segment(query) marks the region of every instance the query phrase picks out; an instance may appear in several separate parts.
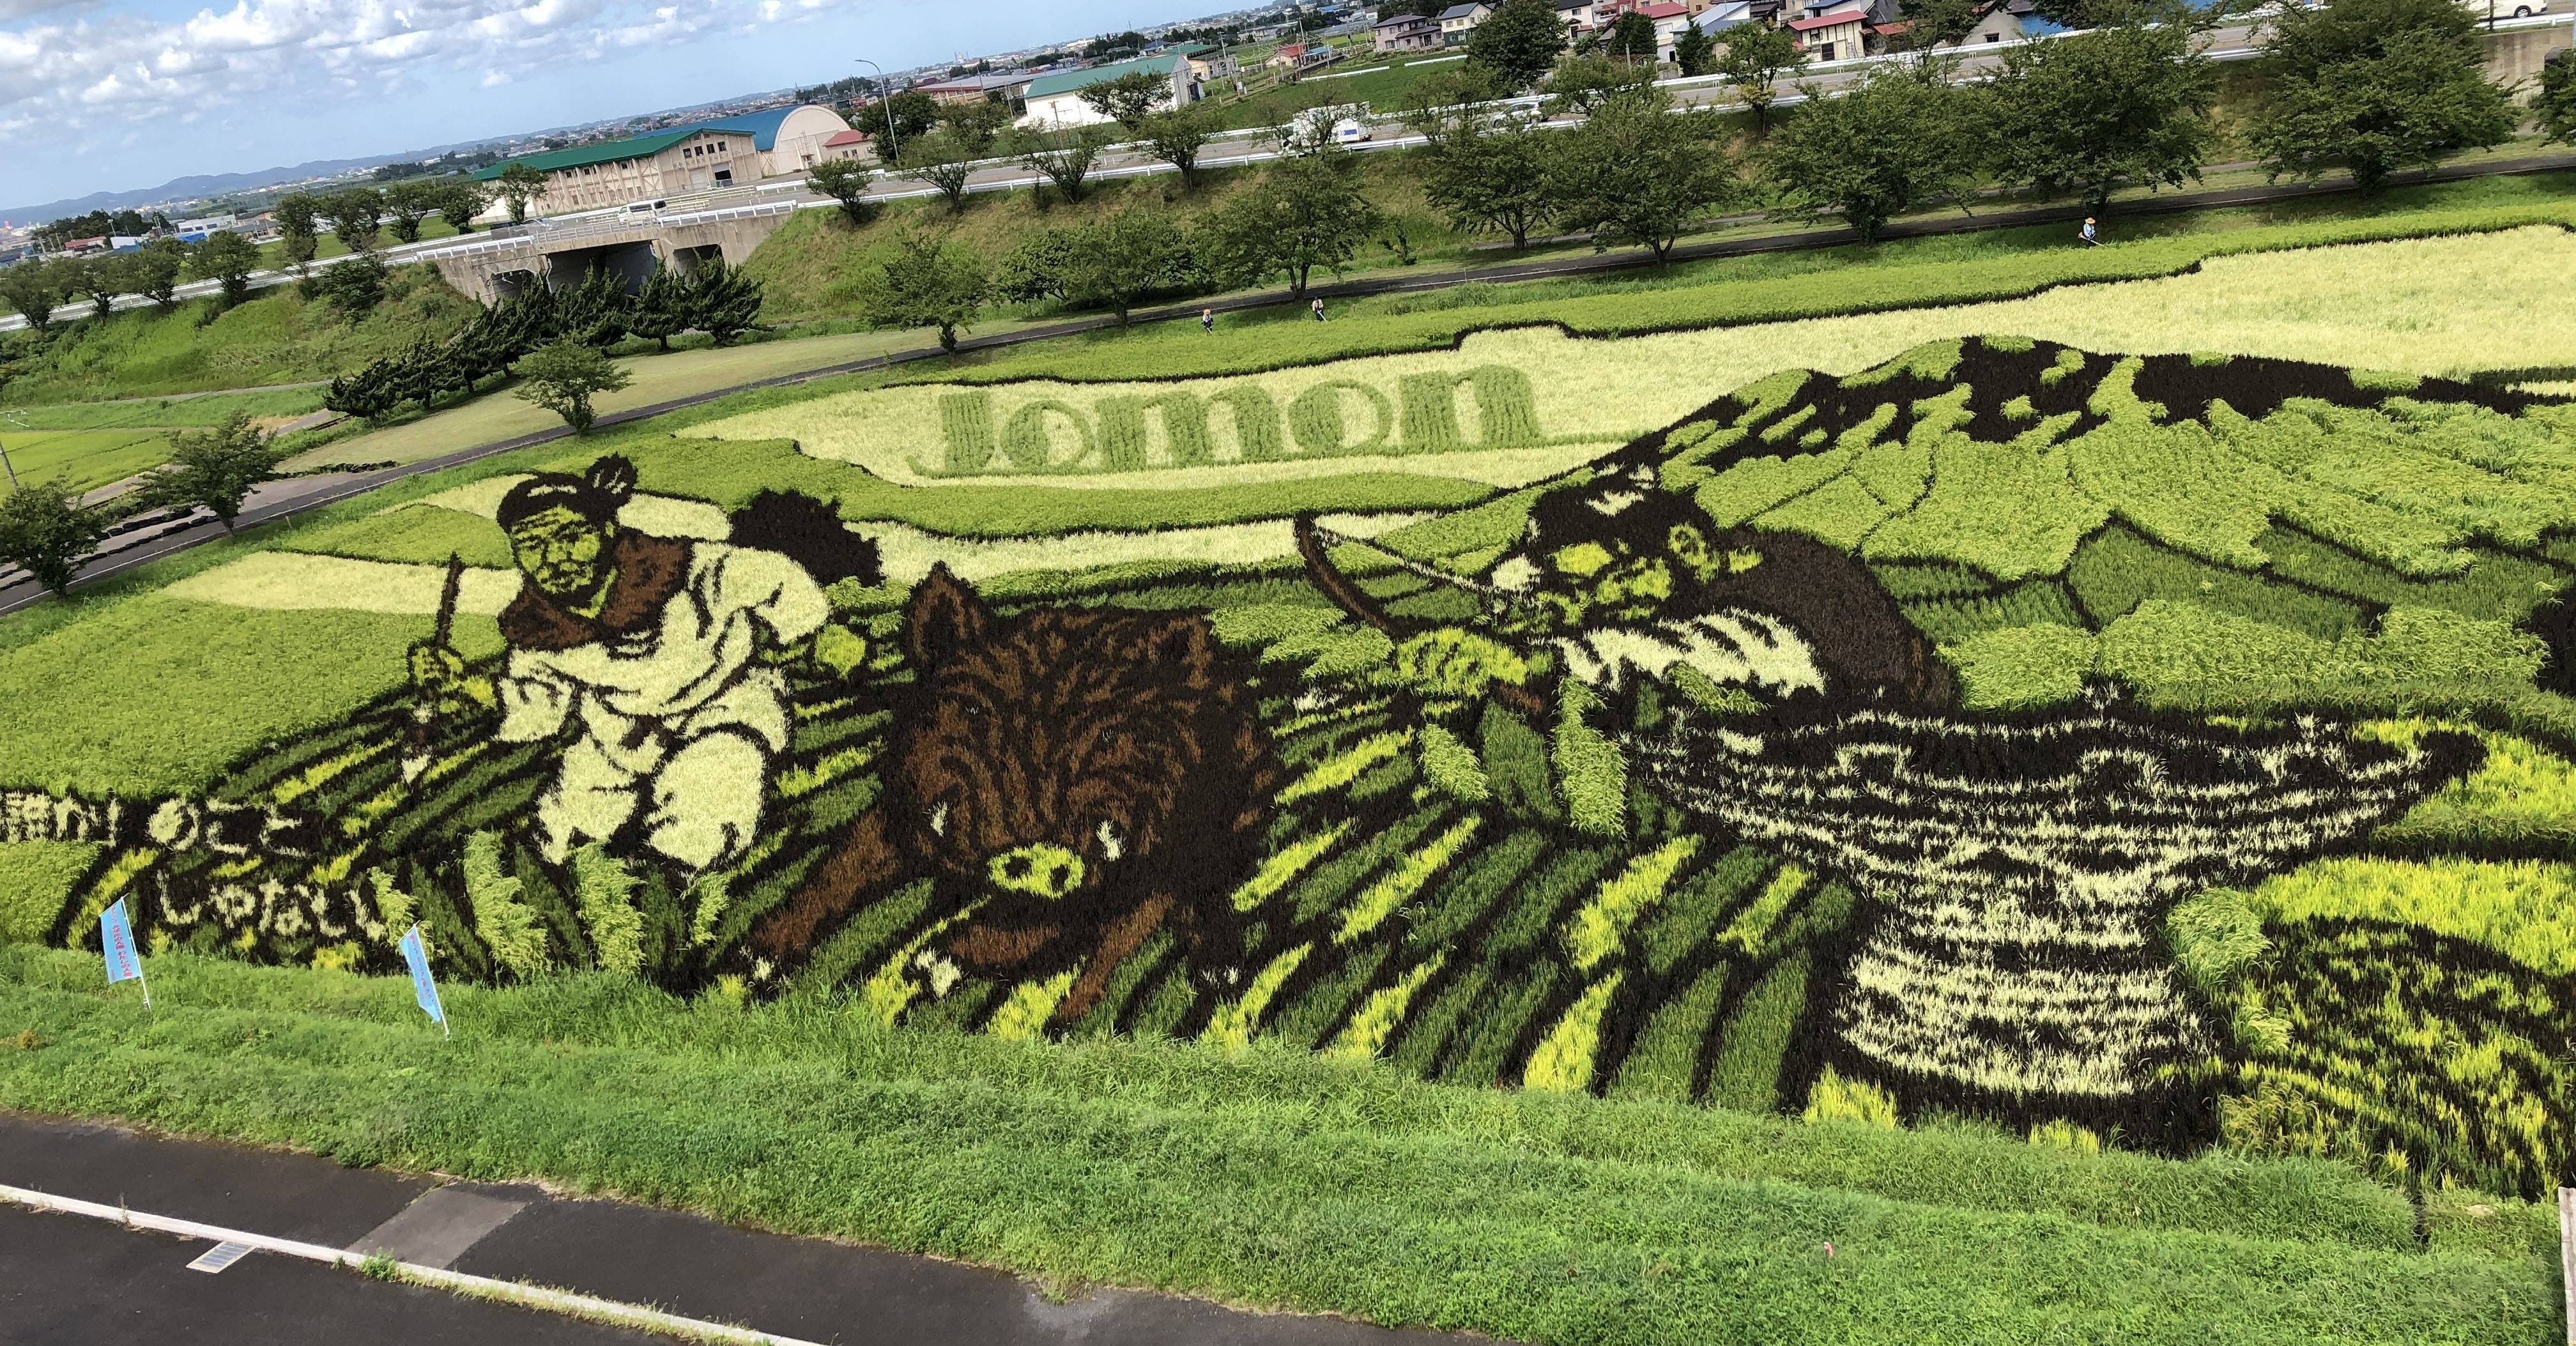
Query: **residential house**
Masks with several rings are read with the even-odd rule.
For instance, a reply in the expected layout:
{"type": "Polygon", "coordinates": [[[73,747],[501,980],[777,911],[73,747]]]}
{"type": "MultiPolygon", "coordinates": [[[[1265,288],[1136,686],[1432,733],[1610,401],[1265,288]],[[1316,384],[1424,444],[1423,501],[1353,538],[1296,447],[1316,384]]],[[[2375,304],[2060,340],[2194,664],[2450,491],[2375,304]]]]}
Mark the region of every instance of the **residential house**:
{"type": "Polygon", "coordinates": [[[1375,24],[1372,29],[1373,49],[1378,55],[1433,50],[1441,45],[1440,25],[1433,19],[1420,15],[1400,14],[1375,24]]]}
{"type": "Polygon", "coordinates": [[[1195,45],[1171,49],[1188,59],[1193,77],[1204,84],[1219,78],[1230,78],[1239,73],[1239,68],[1230,49],[1204,45],[1195,45]]]}
{"type": "Polygon", "coordinates": [[[1865,9],[1853,8],[1793,20],[1787,25],[1795,36],[1801,49],[1818,61],[1835,61],[1855,59],[1863,55],[1869,21],[1869,13],[1865,9]]]}
{"type": "Polygon", "coordinates": [[[1594,31],[1600,25],[1596,17],[1596,0],[1551,0],[1559,21],[1565,26],[1570,37],[1594,31]]]}
{"type": "Polygon", "coordinates": [[[1019,124],[1037,128],[1053,128],[1103,123],[1112,120],[1081,99],[1083,89],[1137,72],[1159,75],[1169,82],[1171,93],[1164,106],[1178,107],[1199,101],[1204,92],[1192,58],[1204,49],[1194,44],[1122,62],[1042,75],[1031,82],[1025,96],[1025,113],[1019,124]]]}
{"type": "Polygon", "coordinates": [[[818,156],[825,162],[846,160],[864,162],[874,161],[877,157],[870,134],[857,130],[847,130],[826,139],[818,156]]]}
{"type": "Polygon", "coordinates": [[[1735,27],[1758,20],[1753,11],[1753,0],[1722,0],[1697,14],[1690,22],[1714,38],[1735,27]]]}
{"type": "Polygon", "coordinates": [[[1276,48],[1263,64],[1270,69],[1296,70],[1304,65],[1303,59],[1308,49],[1304,43],[1285,43],[1276,48]]]}
{"type": "Polygon", "coordinates": [[[1440,12],[1437,16],[1442,44],[1448,47],[1458,47],[1467,44],[1474,29],[1492,13],[1492,7],[1481,0],[1472,0],[1472,2],[1452,5],[1440,12]]]}
{"type": "Polygon", "coordinates": [[[1676,60],[1674,47],[1681,33],[1691,26],[1691,14],[1686,5],[1675,0],[1663,0],[1641,6],[1635,11],[1654,23],[1658,63],[1670,64],[1676,60]]]}

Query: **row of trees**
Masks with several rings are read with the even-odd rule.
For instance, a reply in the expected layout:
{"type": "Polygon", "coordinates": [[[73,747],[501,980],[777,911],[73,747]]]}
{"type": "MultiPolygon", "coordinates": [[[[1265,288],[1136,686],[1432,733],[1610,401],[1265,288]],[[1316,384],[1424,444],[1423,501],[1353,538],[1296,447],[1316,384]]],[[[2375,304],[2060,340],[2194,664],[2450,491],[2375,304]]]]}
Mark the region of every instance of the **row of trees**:
{"type": "MultiPolygon", "coordinates": [[[[722,346],[759,327],[760,283],[713,257],[686,274],[658,265],[637,293],[630,294],[618,274],[595,267],[580,284],[558,292],[535,282],[517,296],[486,308],[442,344],[423,338],[401,355],[384,358],[332,382],[323,402],[328,409],[377,421],[407,404],[427,409],[441,397],[473,393],[487,378],[520,371],[519,363],[543,349],[568,344],[596,351],[635,336],[656,341],[666,350],[672,337],[691,330],[704,331],[722,346]]],[[[345,263],[324,274],[336,274],[356,264],[345,263]]]]}
{"type": "Polygon", "coordinates": [[[0,269],[0,302],[18,312],[39,335],[53,332],[64,308],[86,302],[91,317],[107,315],[118,296],[143,295],[164,311],[177,308],[177,289],[184,277],[218,281],[223,307],[228,308],[247,297],[251,273],[258,267],[258,250],[234,232],[215,232],[199,243],[184,245],[169,239],[157,240],[133,251],[90,257],[59,256],[0,269]]]}

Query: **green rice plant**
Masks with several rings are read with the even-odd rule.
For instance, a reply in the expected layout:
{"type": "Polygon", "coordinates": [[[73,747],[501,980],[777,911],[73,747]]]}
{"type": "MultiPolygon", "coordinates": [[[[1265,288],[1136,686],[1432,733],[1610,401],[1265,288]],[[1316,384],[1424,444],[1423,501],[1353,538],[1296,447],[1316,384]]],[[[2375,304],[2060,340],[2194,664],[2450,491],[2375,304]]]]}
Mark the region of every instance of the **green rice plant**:
{"type": "Polygon", "coordinates": [[[2576,866],[2536,861],[2487,861],[2445,857],[2418,861],[2351,857],[2324,861],[2270,879],[2240,897],[2245,911],[2273,926],[2328,920],[2366,920],[2419,929],[2479,946],[2543,974],[2576,975],[2576,866]]]}

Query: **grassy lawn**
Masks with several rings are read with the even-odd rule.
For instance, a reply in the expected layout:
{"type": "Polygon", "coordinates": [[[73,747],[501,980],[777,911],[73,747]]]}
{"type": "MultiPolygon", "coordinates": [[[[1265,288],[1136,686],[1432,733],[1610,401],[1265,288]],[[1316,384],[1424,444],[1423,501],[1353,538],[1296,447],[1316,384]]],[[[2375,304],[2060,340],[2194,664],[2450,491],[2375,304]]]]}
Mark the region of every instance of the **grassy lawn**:
{"type": "Polygon", "coordinates": [[[165,434],[149,429],[16,432],[0,431],[0,445],[21,483],[56,482],[71,489],[84,490],[114,482],[163,462],[169,449],[165,434]]]}
{"type": "Polygon", "coordinates": [[[255,418],[300,416],[320,408],[324,389],[310,386],[160,397],[147,397],[0,408],[0,428],[42,430],[112,429],[139,426],[182,427],[212,427],[237,414],[255,418]]]}
{"type": "Polygon", "coordinates": [[[2557,1331],[2544,1211],[2502,1202],[2473,1217],[2442,1209],[2417,1245],[2407,1213],[2329,1164],[2076,1155],[1969,1128],[1912,1132],[1747,1117],[1716,1110],[1446,1088],[1300,1053],[1107,1040],[1046,1046],[879,1028],[844,1004],[803,1000],[752,1011],[681,1006],[615,977],[572,977],[509,990],[448,989],[453,1042],[420,1020],[400,979],[261,969],[166,955],[153,961],[156,1014],[98,986],[94,957],[0,948],[0,1012],[25,1031],[0,1047],[0,1106],[121,1118],[157,1128],[295,1146],[341,1159],[497,1179],[533,1176],[788,1232],[836,1235],[1011,1268],[1065,1284],[1113,1283],[1535,1340],[1623,1342],[2541,1342],[2557,1331]]]}

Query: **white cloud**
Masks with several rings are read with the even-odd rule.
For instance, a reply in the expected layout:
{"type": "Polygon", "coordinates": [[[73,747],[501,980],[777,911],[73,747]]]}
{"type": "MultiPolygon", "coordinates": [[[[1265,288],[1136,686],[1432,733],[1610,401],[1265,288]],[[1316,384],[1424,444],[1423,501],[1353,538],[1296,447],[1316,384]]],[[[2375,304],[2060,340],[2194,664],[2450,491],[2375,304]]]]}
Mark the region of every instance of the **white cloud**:
{"type": "MultiPolygon", "coordinates": [[[[702,32],[778,17],[780,0],[518,0],[234,0],[230,8],[167,21],[116,13],[69,12],[90,0],[0,0],[0,63],[0,127],[74,117],[88,125],[111,120],[141,124],[247,101],[399,98],[447,84],[498,86],[519,76],[611,53],[675,44],[702,32]]],[[[793,0],[800,11],[830,0],[793,0]]]]}

